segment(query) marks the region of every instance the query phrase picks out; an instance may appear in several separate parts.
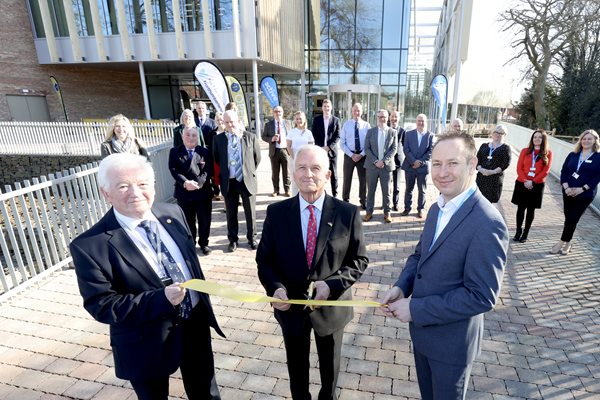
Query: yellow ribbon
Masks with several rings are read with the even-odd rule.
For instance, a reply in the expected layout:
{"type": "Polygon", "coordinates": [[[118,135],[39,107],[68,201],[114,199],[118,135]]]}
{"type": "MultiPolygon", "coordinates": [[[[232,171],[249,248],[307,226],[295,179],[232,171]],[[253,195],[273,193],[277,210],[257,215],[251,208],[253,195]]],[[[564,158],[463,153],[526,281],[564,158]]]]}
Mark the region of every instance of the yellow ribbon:
{"type": "Polygon", "coordinates": [[[181,284],[182,287],[212,295],[242,302],[253,303],[269,302],[276,303],[283,303],[304,305],[313,306],[327,306],[350,307],[381,307],[380,303],[374,301],[358,300],[282,300],[257,293],[243,291],[227,286],[216,283],[198,279],[191,279],[181,284]]]}

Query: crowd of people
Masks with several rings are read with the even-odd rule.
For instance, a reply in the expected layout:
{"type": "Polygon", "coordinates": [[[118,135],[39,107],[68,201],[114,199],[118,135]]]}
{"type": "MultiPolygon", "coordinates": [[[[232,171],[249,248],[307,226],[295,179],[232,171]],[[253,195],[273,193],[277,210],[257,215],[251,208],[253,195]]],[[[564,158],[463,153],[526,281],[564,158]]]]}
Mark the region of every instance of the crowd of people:
{"type": "MultiPolygon", "coordinates": [[[[384,223],[392,222],[392,210],[407,217],[413,208],[413,190],[417,186],[416,217],[425,220],[420,238],[393,286],[380,298],[382,314],[409,324],[419,388],[423,399],[464,399],[474,361],[482,349],[484,313],[492,309],[498,299],[505,269],[509,239],[507,224],[494,204],[501,198],[504,172],[511,163],[511,148],[504,141],[508,129],[500,124],[492,131],[491,140],[476,148],[474,137],[463,131],[462,120],[453,120],[447,133],[436,136],[427,129],[427,116],[417,115],[415,129],[406,131],[398,125],[399,113],[378,109],[376,127],[362,119],[363,109],[360,103],[352,105],[352,118],[344,123],[334,116],[330,100],[325,100],[309,131],[304,112],[295,112],[293,126],[283,118],[282,106],[273,108],[273,119],[265,124],[260,138],[245,129],[232,102],[212,120],[207,114],[206,104],[199,102],[194,111],[185,109],[174,132],[168,167],[175,181],[174,196],[178,205],[154,204],[154,174],[144,144],[135,138],[128,119],[119,114],[110,120],[98,174],[100,191],[112,207],[102,220],[74,240],[70,247],[85,308],[96,320],[109,324],[117,377],[129,380],[140,399],[167,399],[169,377],[180,366],[185,390],[190,399],[219,399],[209,328],[223,336],[207,295],[185,289],[179,284],[191,278],[204,279],[196,252],[196,243],[204,255],[210,255],[209,239],[213,201],[224,198],[229,253],[238,248],[238,205],[243,205],[249,249],[256,250],[257,275],[267,294],[276,299],[351,300],[352,287],[361,277],[369,262],[362,224],[373,220],[376,190],[380,185],[384,223]],[[273,197],[286,197],[267,206],[261,239],[257,240],[256,214],[257,168],[261,160],[260,139],[268,143],[273,197]],[[440,196],[425,215],[425,194],[429,175],[440,196]],[[359,205],[349,203],[353,171],[359,175],[359,205]],[[343,151],[342,193],[338,200],[337,151],[343,151]],[[399,213],[401,170],[406,181],[403,210],[399,213]]],[[[273,302],[274,315],[283,334],[292,399],[309,399],[309,357],[312,332],[316,345],[321,383],[318,399],[336,399],[344,330],[353,317],[353,308],[304,306],[273,302]]],[[[585,130],[562,166],[561,175],[565,221],[562,236],[550,253],[569,254],[577,223],[596,195],[600,176],[600,140],[595,130],[585,130]]],[[[541,209],[546,179],[554,159],[545,130],[537,129],[531,135],[528,146],[520,151],[512,200],[517,207],[514,243],[527,243],[536,209],[541,209]]]]}

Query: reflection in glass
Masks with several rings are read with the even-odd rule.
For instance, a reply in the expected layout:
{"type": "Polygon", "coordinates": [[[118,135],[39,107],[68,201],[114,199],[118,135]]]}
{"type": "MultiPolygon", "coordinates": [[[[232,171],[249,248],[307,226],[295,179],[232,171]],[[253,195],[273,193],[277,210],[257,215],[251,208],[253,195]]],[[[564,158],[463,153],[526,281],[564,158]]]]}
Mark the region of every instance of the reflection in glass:
{"type": "Polygon", "coordinates": [[[380,107],[389,111],[397,110],[398,86],[382,86],[381,88],[380,107]]]}
{"type": "Polygon", "coordinates": [[[397,74],[381,74],[381,79],[380,81],[381,85],[398,85],[399,75],[397,74]]]}
{"type": "Polygon", "coordinates": [[[174,30],[173,9],[172,0],[153,0],[152,3],[153,14],[155,31],[158,32],[173,32],[174,30]]]}
{"type": "Polygon", "coordinates": [[[329,77],[329,83],[330,85],[343,84],[349,84],[354,82],[352,82],[353,76],[353,74],[347,73],[345,74],[330,74],[329,77]]]}
{"type": "Polygon", "coordinates": [[[354,60],[354,50],[331,50],[330,53],[330,72],[350,72],[354,70],[355,63],[354,60]]]}
{"type": "Polygon", "coordinates": [[[399,68],[400,52],[397,50],[383,50],[382,53],[381,72],[388,72],[395,73],[399,72],[399,68]]]}
{"type": "Polygon", "coordinates": [[[402,5],[405,0],[385,0],[383,20],[383,29],[382,48],[399,48],[401,43],[401,35],[399,34],[399,30],[402,24],[402,15],[403,9],[402,5]]]}
{"type": "Polygon", "coordinates": [[[356,5],[356,24],[357,28],[356,33],[356,38],[355,49],[372,49],[381,47],[383,8],[383,0],[357,0],[356,5]]]}
{"type": "Polygon", "coordinates": [[[380,72],[381,54],[381,50],[357,50],[356,53],[355,69],[361,72],[380,72]]]}
{"type": "Polygon", "coordinates": [[[132,34],[136,34],[147,32],[146,15],[143,9],[143,3],[139,0],[123,0],[128,30],[128,32],[132,34]]]}
{"type": "Polygon", "coordinates": [[[72,5],[76,26],[77,26],[78,36],[82,37],[85,36],[94,36],[94,31],[89,2],[84,0],[73,0],[72,5]]]}
{"type": "Polygon", "coordinates": [[[331,0],[330,3],[329,28],[329,48],[342,49],[350,49],[354,48],[355,42],[354,38],[355,30],[355,0],[331,0]]]}
{"type": "Polygon", "coordinates": [[[378,85],[379,83],[379,79],[380,75],[378,74],[356,74],[356,84],[365,84],[378,85]]]}

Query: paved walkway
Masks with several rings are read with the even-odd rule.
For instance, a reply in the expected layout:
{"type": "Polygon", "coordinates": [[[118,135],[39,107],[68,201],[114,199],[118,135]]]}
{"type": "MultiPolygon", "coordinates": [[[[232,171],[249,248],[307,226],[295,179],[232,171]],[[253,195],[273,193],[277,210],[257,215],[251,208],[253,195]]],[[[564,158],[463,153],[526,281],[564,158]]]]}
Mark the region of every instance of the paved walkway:
{"type": "MultiPolygon", "coordinates": [[[[600,234],[600,218],[588,211],[577,229],[571,254],[566,256],[549,255],[548,250],[559,237],[562,225],[562,201],[556,180],[550,179],[542,210],[538,212],[527,244],[510,244],[509,259],[500,301],[495,310],[487,314],[483,353],[474,366],[469,399],[498,400],[530,398],[537,399],[600,399],[600,234]]],[[[92,321],[82,307],[73,270],[64,270],[0,306],[0,399],[136,399],[127,382],[115,378],[106,326],[92,321]]],[[[289,397],[284,350],[279,328],[268,304],[243,304],[213,297],[216,314],[228,338],[213,338],[218,378],[223,400],[280,399],[289,397]]],[[[341,399],[373,400],[419,398],[419,394],[407,326],[395,320],[388,320],[374,309],[355,309],[355,319],[346,328],[340,379],[341,399]]],[[[401,217],[395,212],[393,224],[384,224],[381,211],[376,210],[374,219],[365,225],[370,265],[355,289],[355,299],[379,299],[398,275],[418,239],[423,222],[413,216],[401,217]]],[[[227,243],[222,201],[214,210],[211,245],[215,251],[209,256],[200,256],[207,279],[251,291],[262,291],[256,275],[255,254],[245,243],[233,254],[225,253],[227,243]]],[[[259,232],[267,205],[272,202],[268,157],[263,150],[257,206],[259,232]]],[[[513,234],[515,208],[510,201],[515,174],[513,164],[509,171],[500,207],[513,234]]],[[[313,396],[317,394],[319,381],[315,351],[313,347],[311,376],[313,396]]],[[[171,382],[172,398],[185,398],[181,380],[176,376],[171,382]]],[[[434,186],[430,185],[427,201],[430,205],[436,196],[434,186]]],[[[356,181],[351,201],[358,203],[356,181]]],[[[242,223],[241,232],[244,237],[246,226],[242,223]]]]}

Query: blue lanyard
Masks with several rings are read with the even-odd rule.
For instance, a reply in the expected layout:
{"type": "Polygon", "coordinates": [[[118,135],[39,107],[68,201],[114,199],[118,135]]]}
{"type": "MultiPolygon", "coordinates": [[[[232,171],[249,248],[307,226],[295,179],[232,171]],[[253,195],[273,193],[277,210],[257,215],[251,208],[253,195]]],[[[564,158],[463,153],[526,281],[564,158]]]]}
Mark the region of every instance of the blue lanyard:
{"type": "Polygon", "coordinates": [[[579,170],[581,165],[591,157],[594,153],[595,152],[590,152],[590,153],[585,159],[585,160],[581,157],[583,157],[583,152],[580,152],[578,163],[576,171],[577,173],[579,170]]]}
{"type": "Polygon", "coordinates": [[[539,157],[539,153],[538,155],[534,155],[534,153],[532,153],[532,163],[531,170],[534,170],[536,161],[537,161],[539,157]]]}
{"type": "Polygon", "coordinates": [[[495,148],[490,145],[489,146],[489,158],[491,158],[493,154],[494,151],[500,147],[501,147],[501,145],[497,147],[495,147],[495,148]]]}
{"type": "MultiPolygon", "coordinates": [[[[439,227],[441,219],[443,212],[441,208],[439,208],[438,213],[435,232],[434,235],[432,242],[430,245],[429,250],[430,251],[439,235],[442,232],[439,232],[439,227]]],[[[457,205],[455,212],[456,213],[464,203],[466,201],[470,198],[475,191],[477,187],[471,187],[468,191],[466,195],[459,205],[457,205]]]]}

